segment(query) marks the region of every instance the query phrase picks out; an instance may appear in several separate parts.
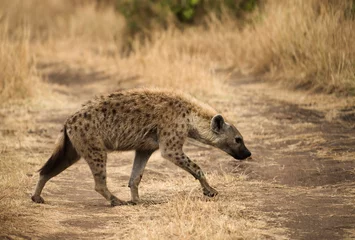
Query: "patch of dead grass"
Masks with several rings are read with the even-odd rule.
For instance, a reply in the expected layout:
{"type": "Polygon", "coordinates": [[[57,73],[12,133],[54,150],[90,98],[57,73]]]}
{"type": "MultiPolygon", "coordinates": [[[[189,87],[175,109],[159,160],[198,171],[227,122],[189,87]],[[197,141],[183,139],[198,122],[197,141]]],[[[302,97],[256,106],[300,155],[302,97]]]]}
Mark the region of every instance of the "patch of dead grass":
{"type": "Polygon", "coordinates": [[[6,24],[3,26],[0,25],[0,101],[3,102],[10,99],[25,98],[34,94],[38,86],[39,88],[39,80],[34,67],[34,60],[33,56],[30,52],[29,33],[26,28],[22,28],[22,35],[16,40],[11,40],[8,35],[9,30],[6,24]]]}

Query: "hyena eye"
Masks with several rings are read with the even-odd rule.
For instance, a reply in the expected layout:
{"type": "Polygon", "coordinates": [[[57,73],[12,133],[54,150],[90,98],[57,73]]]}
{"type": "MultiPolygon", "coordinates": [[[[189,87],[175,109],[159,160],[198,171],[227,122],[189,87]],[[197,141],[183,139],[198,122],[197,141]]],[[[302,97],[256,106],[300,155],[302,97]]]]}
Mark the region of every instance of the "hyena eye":
{"type": "Polygon", "coordinates": [[[242,139],[240,137],[236,137],[235,140],[236,143],[238,144],[242,143],[242,139]]]}

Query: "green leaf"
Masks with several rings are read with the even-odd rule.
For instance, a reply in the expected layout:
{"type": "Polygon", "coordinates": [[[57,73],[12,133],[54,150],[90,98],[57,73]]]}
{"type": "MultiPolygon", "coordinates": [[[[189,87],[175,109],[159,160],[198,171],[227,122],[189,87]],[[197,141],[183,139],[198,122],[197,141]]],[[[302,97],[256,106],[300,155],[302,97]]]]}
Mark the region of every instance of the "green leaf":
{"type": "Polygon", "coordinates": [[[182,14],[185,19],[187,20],[191,20],[194,14],[194,9],[192,8],[187,9],[183,10],[182,14]]]}
{"type": "Polygon", "coordinates": [[[199,4],[200,0],[190,0],[190,4],[191,6],[195,6],[199,4]]]}

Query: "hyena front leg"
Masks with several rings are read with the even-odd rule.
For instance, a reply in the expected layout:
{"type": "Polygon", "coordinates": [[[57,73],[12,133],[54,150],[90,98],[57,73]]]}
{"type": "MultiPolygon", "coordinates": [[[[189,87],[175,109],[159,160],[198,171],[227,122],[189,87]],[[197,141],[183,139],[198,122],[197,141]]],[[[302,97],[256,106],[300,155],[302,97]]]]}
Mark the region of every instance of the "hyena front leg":
{"type": "Polygon", "coordinates": [[[95,182],[95,190],[103,196],[106,200],[110,201],[111,205],[112,206],[123,205],[127,203],[119,199],[110,192],[107,187],[106,178],[106,166],[107,154],[108,153],[104,152],[99,151],[101,152],[92,152],[88,155],[90,156],[84,156],[85,159],[89,165],[93,175],[95,182]]]}
{"type": "Polygon", "coordinates": [[[203,190],[203,194],[209,197],[213,197],[217,195],[218,193],[216,190],[209,185],[205,176],[202,170],[197,164],[190,160],[188,156],[184,153],[182,149],[183,145],[183,142],[172,142],[172,147],[170,143],[169,145],[170,140],[166,141],[162,141],[160,145],[162,156],[163,157],[171,161],[175,164],[188,172],[192,175],[197,179],[198,179],[201,185],[203,190]]]}
{"type": "Polygon", "coordinates": [[[143,175],[144,170],[148,160],[151,155],[155,150],[136,150],[131,176],[129,182],[129,186],[131,190],[131,203],[135,204],[139,202],[140,198],[139,197],[138,191],[138,187],[143,175]]]}

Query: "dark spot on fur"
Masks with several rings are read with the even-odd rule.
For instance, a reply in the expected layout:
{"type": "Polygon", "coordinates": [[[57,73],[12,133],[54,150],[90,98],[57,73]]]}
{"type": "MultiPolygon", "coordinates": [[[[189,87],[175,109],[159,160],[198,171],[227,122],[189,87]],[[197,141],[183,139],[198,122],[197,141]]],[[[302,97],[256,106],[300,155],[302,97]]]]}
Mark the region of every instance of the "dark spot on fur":
{"type": "Polygon", "coordinates": [[[82,114],[81,113],[77,115],[80,117],[78,118],[82,117],[82,114]]]}
{"type": "Polygon", "coordinates": [[[89,120],[91,120],[91,114],[87,113],[85,113],[84,115],[84,119],[85,118],[89,120]]]}
{"type": "Polygon", "coordinates": [[[186,116],[185,112],[184,114],[183,112],[182,117],[185,118],[186,116]]]}
{"type": "Polygon", "coordinates": [[[105,165],[101,164],[101,168],[105,167],[103,166],[105,165]]]}
{"type": "Polygon", "coordinates": [[[108,103],[109,102],[105,101],[104,100],[103,105],[108,105],[108,103]]]}
{"type": "Polygon", "coordinates": [[[96,147],[91,147],[92,152],[93,151],[97,151],[96,152],[100,151],[100,149],[96,147]]]}
{"type": "Polygon", "coordinates": [[[147,112],[146,117],[149,118],[150,116],[149,112],[148,114],[147,112]]]}
{"type": "Polygon", "coordinates": [[[74,130],[77,131],[77,126],[74,126],[74,130]]]}
{"type": "Polygon", "coordinates": [[[77,119],[77,116],[74,116],[72,119],[72,123],[75,123],[77,119]]]}
{"type": "Polygon", "coordinates": [[[197,168],[197,164],[193,163],[192,167],[193,166],[195,168],[197,168]]]}
{"type": "Polygon", "coordinates": [[[99,167],[100,165],[101,164],[96,164],[96,167],[99,167]]]}
{"type": "Polygon", "coordinates": [[[116,114],[117,110],[116,112],[116,109],[113,109],[112,112],[112,114],[116,114]]]}
{"type": "Polygon", "coordinates": [[[168,154],[169,157],[172,157],[172,154],[168,154]]]}
{"type": "Polygon", "coordinates": [[[115,106],[118,107],[120,106],[120,103],[116,102],[118,103],[115,103],[115,106]]]}
{"type": "Polygon", "coordinates": [[[102,111],[104,113],[108,110],[106,108],[102,108],[101,112],[102,111]]]}
{"type": "Polygon", "coordinates": [[[178,157],[174,158],[179,161],[180,161],[180,158],[178,157]]]}

